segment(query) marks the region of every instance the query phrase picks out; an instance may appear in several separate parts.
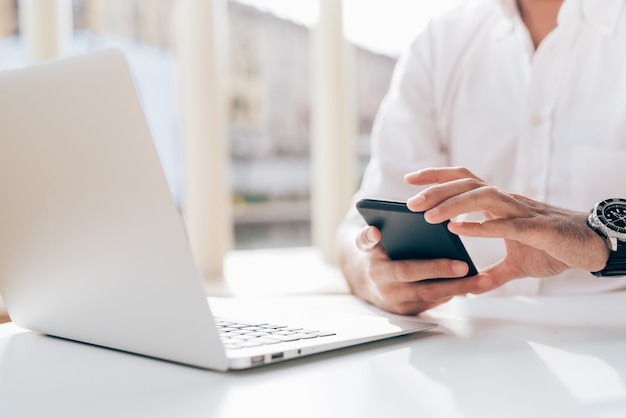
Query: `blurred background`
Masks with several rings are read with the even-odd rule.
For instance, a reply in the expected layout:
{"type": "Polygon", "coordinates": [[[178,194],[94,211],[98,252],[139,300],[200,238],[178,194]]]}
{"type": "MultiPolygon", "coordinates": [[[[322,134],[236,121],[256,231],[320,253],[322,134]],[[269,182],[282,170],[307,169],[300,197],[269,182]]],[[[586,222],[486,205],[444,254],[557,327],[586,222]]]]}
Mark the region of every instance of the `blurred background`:
{"type": "MultiPolygon", "coordinates": [[[[369,155],[370,130],[379,105],[388,87],[396,59],[431,18],[456,5],[461,0],[329,0],[290,0],[222,0],[223,15],[213,15],[222,31],[220,41],[225,48],[228,85],[223,105],[227,114],[226,130],[227,146],[225,181],[232,210],[227,216],[232,220],[232,242],[229,248],[234,250],[312,246],[312,188],[316,170],[312,163],[313,110],[315,97],[314,76],[320,55],[314,52],[313,35],[325,13],[324,8],[339,6],[333,13],[341,19],[339,23],[332,23],[346,42],[349,59],[346,77],[354,115],[348,121],[353,125],[356,180],[350,183],[353,192],[369,155]]],[[[181,4],[193,0],[0,0],[0,69],[16,68],[36,62],[29,50],[29,34],[44,42],[46,34],[31,35],[43,22],[57,21],[56,33],[63,39],[58,56],[111,45],[122,48],[127,54],[172,193],[179,207],[185,207],[185,146],[180,61],[178,56],[187,22],[176,17],[181,4]],[[42,4],[54,4],[56,17],[37,15],[45,12],[42,4]]]]}

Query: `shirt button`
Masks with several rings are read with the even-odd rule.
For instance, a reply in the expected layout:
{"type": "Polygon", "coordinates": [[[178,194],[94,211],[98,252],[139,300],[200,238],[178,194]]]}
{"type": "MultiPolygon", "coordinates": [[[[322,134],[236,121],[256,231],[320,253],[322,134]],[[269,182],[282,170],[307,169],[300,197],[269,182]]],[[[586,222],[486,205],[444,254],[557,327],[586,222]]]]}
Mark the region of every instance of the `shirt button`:
{"type": "Polygon", "coordinates": [[[533,114],[530,118],[530,123],[532,126],[536,126],[540,125],[543,121],[540,115],[536,114],[533,114]]]}

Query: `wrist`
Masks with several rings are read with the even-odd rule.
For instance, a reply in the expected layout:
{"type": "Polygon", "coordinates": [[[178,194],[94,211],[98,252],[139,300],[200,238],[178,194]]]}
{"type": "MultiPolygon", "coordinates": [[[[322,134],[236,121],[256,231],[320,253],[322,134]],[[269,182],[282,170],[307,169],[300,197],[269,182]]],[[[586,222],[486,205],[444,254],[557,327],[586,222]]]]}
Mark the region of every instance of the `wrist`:
{"type": "Polygon", "coordinates": [[[593,230],[594,234],[593,235],[594,244],[590,246],[591,254],[593,254],[592,261],[591,265],[585,269],[594,272],[601,271],[606,267],[609,257],[611,250],[607,245],[604,237],[600,234],[593,230]]]}

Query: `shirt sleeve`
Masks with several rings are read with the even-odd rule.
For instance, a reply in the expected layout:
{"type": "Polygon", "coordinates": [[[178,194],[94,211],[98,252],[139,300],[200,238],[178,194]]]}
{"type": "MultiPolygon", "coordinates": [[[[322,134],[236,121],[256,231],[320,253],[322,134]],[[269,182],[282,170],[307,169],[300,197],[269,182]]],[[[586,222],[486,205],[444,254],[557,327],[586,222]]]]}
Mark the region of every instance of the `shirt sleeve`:
{"type": "Polygon", "coordinates": [[[349,213],[344,222],[361,222],[360,217],[354,208],[356,201],[362,198],[371,198],[404,201],[419,191],[418,187],[409,185],[404,182],[404,175],[423,168],[444,165],[447,159],[445,148],[438,133],[434,98],[429,33],[427,28],[401,56],[396,65],[389,90],[381,104],[372,130],[371,145],[371,157],[364,174],[360,188],[353,198],[349,213]]]}

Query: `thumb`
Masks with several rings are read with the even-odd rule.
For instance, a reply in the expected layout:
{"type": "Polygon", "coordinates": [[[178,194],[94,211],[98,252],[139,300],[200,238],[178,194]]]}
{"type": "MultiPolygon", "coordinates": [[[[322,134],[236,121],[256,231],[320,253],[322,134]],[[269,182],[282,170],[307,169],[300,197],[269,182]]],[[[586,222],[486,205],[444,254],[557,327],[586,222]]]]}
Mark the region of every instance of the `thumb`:
{"type": "Polygon", "coordinates": [[[378,245],[380,241],[381,237],[380,231],[375,227],[369,226],[365,226],[358,234],[356,240],[357,247],[362,250],[366,251],[374,249],[378,245]]]}
{"type": "Polygon", "coordinates": [[[485,270],[481,272],[481,275],[487,276],[492,282],[492,286],[486,290],[491,290],[497,288],[514,279],[521,278],[521,276],[514,273],[510,266],[505,258],[489,267],[485,270]]]}

